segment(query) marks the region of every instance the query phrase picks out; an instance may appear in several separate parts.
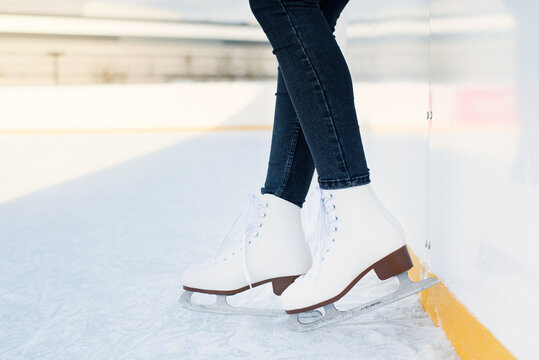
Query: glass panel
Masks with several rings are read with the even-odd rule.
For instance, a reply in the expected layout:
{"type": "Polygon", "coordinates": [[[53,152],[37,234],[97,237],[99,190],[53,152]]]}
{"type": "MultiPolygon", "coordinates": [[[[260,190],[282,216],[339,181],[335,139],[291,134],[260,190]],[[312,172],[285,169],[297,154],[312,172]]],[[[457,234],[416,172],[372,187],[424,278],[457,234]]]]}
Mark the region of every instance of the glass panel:
{"type": "Polygon", "coordinates": [[[425,244],[427,228],[427,203],[428,125],[426,114],[428,108],[429,26],[429,2],[425,0],[385,1],[350,1],[343,15],[347,18],[347,43],[346,54],[353,77],[357,109],[369,166],[372,172],[373,185],[380,197],[404,227],[409,243],[416,255],[426,258],[425,244]]]}
{"type": "Polygon", "coordinates": [[[537,252],[539,233],[535,223],[539,217],[539,163],[538,86],[539,80],[537,38],[539,24],[534,18],[539,10],[539,3],[529,0],[486,0],[477,2],[460,0],[431,0],[431,69],[433,114],[430,155],[430,211],[429,238],[431,242],[430,264],[434,271],[465,306],[505,345],[519,358],[534,358],[526,348],[537,339],[537,332],[521,331],[527,328],[534,328],[539,321],[535,304],[539,292],[537,252]]]}

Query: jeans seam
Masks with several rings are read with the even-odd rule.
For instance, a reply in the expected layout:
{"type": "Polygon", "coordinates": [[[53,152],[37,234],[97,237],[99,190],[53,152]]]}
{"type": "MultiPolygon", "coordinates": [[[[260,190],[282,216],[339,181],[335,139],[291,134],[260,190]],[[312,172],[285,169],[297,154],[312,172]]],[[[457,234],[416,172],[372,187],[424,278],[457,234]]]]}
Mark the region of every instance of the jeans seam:
{"type": "Polygon", "coordinates": [[[359,177],[355,177],[350,179],[334,180],[336,179],[330,180],[318,180],[319,184],[322,189],[341,189],[356,186],[366,185],[366,184],[370,183],[370,175],[368,174],[359,177]]]}
{"type": "Polygon", "coordinates": [[[337,141],[337,146],[342,163],[343,163],[345,172],[346,172],[347,180],[351,179],[349,170],[345,160],[341,145],[335,126],[334,120],[322,86],[321,85],[319,77],[315,70],[311,60],[307,54],[307,52],[301,39],[300,35],[297,31],[295,26],[287,9],[282,0],[278,0],[294,32],[297,36],[298,41],[300,45],[301,50],[308,63],[313,74],[316,80],[317,85],[321,92],[324,105],[328,113],[331,126],[335,137],[337,141]]]}
{"type": "Polygon", "coordinates": [[[370,174],[349,178],[343,179],[335,179],[323,180],[319,180],[319,182],[328,183],[341,182],[348,181],[361,180],[370,177],[370,174]]]}
{"type": "Polygon", "coordinates": [[[296,149],[299,136],[299,130],[300,124],[296,117],[294,132],[294,136],[292,140],[288,154],[286,167],[281,184],[278,190],[276,191],[275,196],[281,196],[284,192],[290,178],[292,166],[293,164],[293,160],[295,156],[296,149]]]}

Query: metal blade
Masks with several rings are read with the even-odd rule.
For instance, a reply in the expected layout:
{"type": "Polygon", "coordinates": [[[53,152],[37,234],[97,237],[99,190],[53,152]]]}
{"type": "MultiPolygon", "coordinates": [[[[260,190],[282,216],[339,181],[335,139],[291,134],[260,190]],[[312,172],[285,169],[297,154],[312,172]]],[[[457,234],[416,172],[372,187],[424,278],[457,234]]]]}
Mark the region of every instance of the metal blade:
{"type": "Polygon", "coordinates": [[[303,321],[306,319],[300,314],[294,314],[289,317],[289,329],[296,331],[309,331],[355,317],[367,312],[374,310],[422,291],[435,285],[439,282],[438,279],[430,278],[415,282],[411,281],[408,276],[407,271],[398,275],[399,287],[395,292],[380,298],[345,311],[341,311],[335,308],[334,304],[324,305],[325,315],[319,319],[309,322],[303,321]]]}
{"type": "Polygon", "coordinates": [[[234,307],[228,304],[226,295],[216,295],[216,303],[208,305],[202,304],[198,304],[192,301],[193,291],[184,291],[179,300],[183,307],[193,311],[206,312],[231,315],[244,315],[267,316],[276,316],[285,314],[284,310],[280,309],[262,309],[252,308],[234,307]]]}

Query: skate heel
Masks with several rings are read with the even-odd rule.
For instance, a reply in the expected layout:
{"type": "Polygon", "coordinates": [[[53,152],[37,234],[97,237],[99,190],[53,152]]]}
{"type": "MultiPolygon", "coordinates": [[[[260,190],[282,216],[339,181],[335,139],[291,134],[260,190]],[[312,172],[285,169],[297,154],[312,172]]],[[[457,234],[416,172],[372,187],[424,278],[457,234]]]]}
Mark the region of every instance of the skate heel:
{"type": "Polygon", "coordinates": [[[406,246],[404,246],[383,258],[374,264],[372,267],[380,280],[385,280],[392,277],[404,272],[408,270],[413,267],[413,264],[409,253],[406,246]]]}
{"type": "Polygon", "coordinates": [[[274,278],[272,281],[274,295],[280,296],[288,286],[292,284],[296,278],[300,277],[298,276],[286,276],[288,277],[284,277],[274,278]]]}

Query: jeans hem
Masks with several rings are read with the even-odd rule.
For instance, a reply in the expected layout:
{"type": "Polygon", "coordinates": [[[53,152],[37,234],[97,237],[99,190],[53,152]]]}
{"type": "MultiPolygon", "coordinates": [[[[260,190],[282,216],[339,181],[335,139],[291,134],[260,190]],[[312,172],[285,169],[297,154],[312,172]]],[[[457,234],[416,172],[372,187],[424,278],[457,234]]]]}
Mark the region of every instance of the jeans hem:
{"type": "Polygon", "coordinates": [[[357,177],[348,179],[323,180],[318,180],[319,185],[321,189],[329,190],[334,189],[340,189],[352,187],[356,186],[365,185],[371,182],[370,178],[370,174],[357,177]]]}

